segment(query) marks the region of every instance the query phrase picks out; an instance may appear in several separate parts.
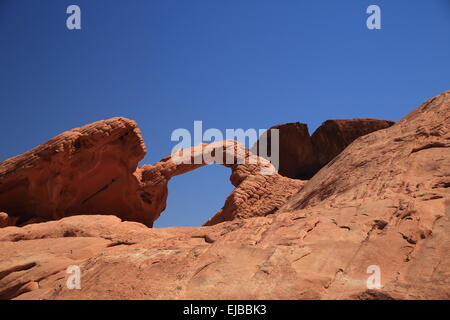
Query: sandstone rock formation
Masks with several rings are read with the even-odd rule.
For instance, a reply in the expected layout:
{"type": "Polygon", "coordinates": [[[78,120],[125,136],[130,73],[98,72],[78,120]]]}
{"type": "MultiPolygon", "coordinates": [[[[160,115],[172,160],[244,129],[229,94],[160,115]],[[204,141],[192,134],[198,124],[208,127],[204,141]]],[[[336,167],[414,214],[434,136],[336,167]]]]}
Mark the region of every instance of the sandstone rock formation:
{"type": "MultiPolygon", "coordinates": [[[[450,191],[450,90],[428,101],[393,126],[358,138],[280,206],[270,215],[260,216],[244,215],[240,218],[210,226],[186,228],[148,228],[136,222],[122,222],[118,217],[101,215],[65,217],[61,220],[0,229],[0,298],[5,299],[450,299],[450,191]],[[66,268],[70,265],[79,265],[82,274],[80,290],[69,290],[66,286],[67,277],[66,268]],[[375,268],[381,272],[381,287],[368,288],[367,281],[375,268]]],[[[165,170],[142,167],[141,176],[170,172],[169,176],[187,169],[166,159],[156,165],[165,170]]],[[[238,172],[255,172],[243,166],[232,179],[239,187],[256,175],[238,172]]]]}
{"type": "Polygon", "coordinates": [[[317,161],[317,169],[321,168],[329,162],[339,154],[356,139],[372,132],[387,128],[393,125],[393,121],[382,120],[376,119],[364,118],[362,119],[346,119],[330,120],[326,121],[318,128],[316,130],[311,137],[311,141],[314,147],[317,161]]]}
{"type": "Polygon", "coordinates": [[[34,217],[39,217],[49,220],[57,219],[75,214],[114,214],[126,220],[132,220],[151,225],[152,220],[148,216],[148,212],[159,211],[158,204],[148,202],[137,178],[134,173],[138,163],[144,157],[146,150],[140,132],[135,122],[122,118],[113,118],[68,131],[25,153],[0,163],[0,211],[5,211],[11,216],[19,218],[19,225],[34,217]]]}
{"type": "MultiPolygon", "coordinates": [[[[318,167],[317,160],[316,151],[312,143],[309,133],[307,125],[297,122],[277,125],[272,127],[265,133],[261,139],[266,139],[268,145],[267,149],[270,150],[272,146],[272,138],[271,133],[273,129],[277,129],[279,136],[279,164],[278,173],[283,176],[296,179],[301,179],[306,180],[311,178],[320,168],[318,167]]],[[[257,151],[258,144],[262,141],[260,140],[253,148],[257,151]]]]}
{"type": "Polygon", "coordinates": [[[138,163],[145,155],[146,149],[139,130],[135,122],[124,118],[115,118],[95,123],[63,133],[40,146],[28,152],[0,163],[0,209],[10,214],[0,219],[0,227],[17,223],[22,226],[29,223],[59,219],[63,217],[80,214],[113,214],[124,220],[135,221],[151,226],[165,208],[168,194],[167,184],[172,177],[195,169],[210,163],[209,159],[220,159],[220,163],[232,169],[230,180],[237,187],[227,199],[224,206],[207,224],[213,224],[237,218],[266,215],[272,213],[285,202],[288,197],[302,187],[305,182],[288,179],[275,174],[271,176],[265,174],[264,169],[271,173],[274,169],[267,160],[253,155],[237,142],[225,141],[209,144],[202,144],[184,151],[188,163],[175,164],[173,160],[174,155],[169,156],[154,165],[145,165],[141,168],[137,168],[138,163]]]}
{"type": "Polygon", "coordinates": [[[256,216],[264,216],[275,212],[287,199],[291,195],[296,192],[304,185],[305,181],[295,180],[283,177],[275,173],[272,165],[267,160],[254,155],[242,145],[235,141],[221,141],[209,144],[202,144],[183,151],[178,162],[184,159],[186,163],[177,163],[173,161],[174,154],[151,166],[145,164],[140,170],[141,179],[144,183],[145,189],[153,188],[159,191],[163,185],[166,191],[168,182],[173,177],[193,170],[212,162],[213,158],[206,162],[207,154],[212,154],[218,161],[213,162],[231,168],[230,182],[237,188],[227,197],[223,208],[204,224],[211,225],[225,221],[256,216]]]}
{"type": "MultiPolygon", "coordinates": [[[[277,125],[269,129],[265,134],[265,138],[270,148],[271,142],[271,130],[275,129],[279,130],[279,147],[280,161],[278,172],[283,176],[296,179],[310,179],[318,171],[341,152],[356,139],[366,134],[392,126],[395,122],[383,120],[364,118],[362,119],[349,119],[329,120],[325,122],[310,136],[307,125],[297,122],[277,125]]],[[[253,148],[257,148],[256,144],[253,148]]]]}

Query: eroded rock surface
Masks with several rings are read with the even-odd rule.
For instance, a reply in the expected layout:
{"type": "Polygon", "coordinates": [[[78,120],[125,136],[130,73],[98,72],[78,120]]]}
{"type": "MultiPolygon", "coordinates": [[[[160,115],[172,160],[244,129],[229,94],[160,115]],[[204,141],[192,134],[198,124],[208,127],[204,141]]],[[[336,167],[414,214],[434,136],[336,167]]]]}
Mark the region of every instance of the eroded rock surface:
{"type": "Polygon", "coordinates": [[[155,204],[145,201],[145,194],[135,173],[139,161],[144,157],[146,150],[139,130],[135,122],[124,118],[113,118],[68,131],[25,153],[0,163],[0,211],[6,211],[10,216],[18,218],[18,225],[36,217],[48,220],[58,219],[75,214],[114,214],[125,220],[132,220],[151,225],[151,213],[159,209],[155,204]]]}
{"type": "MultiPolygon", "coordinates": [[[[148,228],[136,222],[123,222],[115,216],[73,216],[56,221],[0,229],[0,298],[7,299],[450,299],[450,192],[450,91],[431,99],[392,127],[366,135],[356,140],[295,193],[273,214],[229,221],[206,227],[180,228],[148,228]],[[67,277],[66,268],[70,265],[79,265],[82,274],[80,290],[69,290],[66,286],[67,277]],[[375,265],[381,273],[381,288],[367,288],[367,282],[375,265]]],[[[157,166],[167,166],[172,173],[185,170],[166,161],[157,166]]],[[[255,175],[237,175],[238,188],[255,175]]],[[[144,168],[141,172],[162,172],[144,168]]]]}

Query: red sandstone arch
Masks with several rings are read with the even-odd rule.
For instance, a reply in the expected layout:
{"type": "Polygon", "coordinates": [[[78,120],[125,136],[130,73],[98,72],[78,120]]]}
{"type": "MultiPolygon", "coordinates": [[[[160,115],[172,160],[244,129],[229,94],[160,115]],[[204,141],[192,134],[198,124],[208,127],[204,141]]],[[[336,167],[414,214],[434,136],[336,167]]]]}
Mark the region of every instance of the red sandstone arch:
{"type": "MultiPolygon", "coordinates": [[[[0,163],[0,210],[9,213],[10,221],[17,220],[18,224],[33,221],[58,219],[67,216],[81,214],[113,214],[125,220],[137,221],[151,226],[165,208],[168,193],[167,184],[172,177],[198,168],[208,163],[177,163],[172,154],[155,164],[137,168],[137,164],[145,155],[146,149],[139,130],[135,122],[124,118],[113,118],[68,131],[25,153],[0,163]]],[[[229,180],[236,188],[226,200],[223,208],[205,224],[213,224],[228,220],[256,215],[263,215],[273,212],[285,201],[287,197],[303,185],[302,181],[285,178],[278,175],[264,175],[262,170],[271,170],[271,165],[267,160],[256,157],[234,140],[210,144],[203,144],[184,151],[184,155],[193,160],[206,152],[225,158],[231,154],[233,161],[223,164],[233,170],[229,180]]]]}

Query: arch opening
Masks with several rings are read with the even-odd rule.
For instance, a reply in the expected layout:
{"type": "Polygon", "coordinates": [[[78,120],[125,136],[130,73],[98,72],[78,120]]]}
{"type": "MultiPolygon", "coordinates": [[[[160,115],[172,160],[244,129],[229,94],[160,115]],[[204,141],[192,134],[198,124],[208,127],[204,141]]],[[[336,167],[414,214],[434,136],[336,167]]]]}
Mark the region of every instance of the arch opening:
{"type": "Polygon", "coordinates": [[[158,228],[165,227],[184,227],[201,226],[219,210],[223,207],[226,198],[235,188],[229,181],[231,170],[223,165],[211,164],[183,174],[171,179],[168,184],[169,191],[166,209],[162,212],[160,216],[154,223],[154,227],[158,228]]]}

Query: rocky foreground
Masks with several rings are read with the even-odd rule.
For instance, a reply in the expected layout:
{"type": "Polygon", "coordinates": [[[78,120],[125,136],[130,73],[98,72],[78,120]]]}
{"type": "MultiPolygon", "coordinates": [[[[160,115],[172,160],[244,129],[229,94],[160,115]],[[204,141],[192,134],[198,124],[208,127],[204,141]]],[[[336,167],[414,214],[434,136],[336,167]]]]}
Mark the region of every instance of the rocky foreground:
{"type": "MultiPolygon", "coordinates": [[[[28,152],[0,163],[0,299],[450,299],[450,195],[450,91],[429,100],[397,123],[371,119],[326,121],[311,137],[301,123],[279,125],[281,139],[279,175],[262,175],[260,170],[268,167],[267,161],[259,157],[256,164],[232,163],[230,181],[236,188],[226,200],[223,208],[201,227],[150,228],[165,208],[169,179],[206,164],[175,164],[172,154],[153,165],[137,166],[147,151],[135,122],[122,118],[114,118],[69,131],[28,152]],[[78,265],[81,271],[81,289],[68,290],[66,269],[71,265],[78,265]],[[381,289],[367,288],[368,269],[376,265],[381,273],[381,289]]],[[[228,141],[225,147],[214,149],[226,155],[242,146],[228,141]]],[[[198,146],[188,149],[188,156],[193,157],[200,151],[198,146]]],[[[246,159],[253,155],[243,150],[246,159]]]]}

